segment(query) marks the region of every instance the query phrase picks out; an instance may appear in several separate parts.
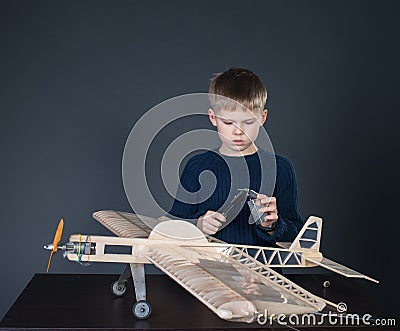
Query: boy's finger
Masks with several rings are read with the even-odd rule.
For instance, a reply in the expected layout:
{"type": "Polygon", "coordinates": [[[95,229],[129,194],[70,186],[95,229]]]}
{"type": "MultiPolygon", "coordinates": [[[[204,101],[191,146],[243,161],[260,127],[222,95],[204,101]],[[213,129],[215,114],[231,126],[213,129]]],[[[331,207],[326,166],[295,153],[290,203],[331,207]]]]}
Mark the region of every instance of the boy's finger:
{"type": "Polygon", "coordinates": [[[220,213],[216,212],[211,216],[221,222],[225,222],[226,221],[226,217],[220,213]]]}
{"type": "Polygon", "coordinates": [[[275,212],[276,210],[276,206],[267,206],[269,207],[265,207],[258,209],[259,213],[275,212]]]}
{"type": "Polygon", "coordinates": [[[209,234],[215,234],[219,229],[219,228],[214,226],[210,224],[207,224],[207,226],[205,228],[206,231],[204,232],[207,232],[209,234]]]}
{"type": "Polygon", "coordinates": [[[207,219],[207,224],[209,224],[215,227],[219,228],[222,224],[223,223],[218,220],[214,218],[211,218],[211,217],[207,219]]]}
{"type": "Polygon", "coordinates": [[[207,211],[204,215],[204,217],[208,217],[213,215],[217,212],[211,210],[207,210],[207,211]]]}
{"type": "Polygon", "coordinates": [[[263,199],[262,198],[261,203],[266,204],[276,204],[276,198],[274,197],[267,197],[263,199]]]}

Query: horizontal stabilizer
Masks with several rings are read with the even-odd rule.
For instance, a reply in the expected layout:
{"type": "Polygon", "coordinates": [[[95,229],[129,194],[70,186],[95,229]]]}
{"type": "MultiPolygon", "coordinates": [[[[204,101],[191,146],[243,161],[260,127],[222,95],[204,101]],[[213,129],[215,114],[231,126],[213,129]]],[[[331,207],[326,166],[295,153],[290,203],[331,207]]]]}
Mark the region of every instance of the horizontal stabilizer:
{"type": "Polygon", "coordinates": [[[358,272],[340,264],[326,258],[319,259],[317,258],[312,258],[306,257],[305,259],[322,267],[342,275],[346,277],[353,278],[360,278],[368,280],[377,283],[379,283],[379,281],[358,272]]]}

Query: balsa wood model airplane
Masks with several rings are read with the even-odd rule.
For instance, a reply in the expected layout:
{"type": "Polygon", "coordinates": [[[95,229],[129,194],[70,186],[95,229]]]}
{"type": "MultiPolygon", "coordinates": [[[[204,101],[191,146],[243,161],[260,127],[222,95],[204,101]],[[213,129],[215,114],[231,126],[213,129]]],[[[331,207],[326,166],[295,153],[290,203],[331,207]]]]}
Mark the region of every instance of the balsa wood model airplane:
{"type": "Polygon", "coordinates": [[[59,245],[64,222],[60,221],[53,243],[45,246],[52,254],[58,250],[65,251],[64,255],[70,260],[82,263],[99,262],[115,262],[128,264],[119,279],[112,284],[113,294],[120,296],[125,294],[127,281],[132,274],[137,303],[132,308],[134,316],[140,319],[148,318],[151,312],[151,306],[146,300],[146,294],[144,264],[153,264],[160,269],[203,303],[221,318],[229,321],[252,322],[267,309],[269,314],[300,314],[320,311],[328,304],[336,307],[335,304],[312,294],[275,271],[271,267],[305,267],[320,266],[348,277],[363,278],[374,282],[378,281],[323,257],[319,250],[322,224],[322,219],[315,217],[309,218],[293,243],[279,243],[280,248],[264,247],[228,244],[209,236],[205,236],[195,225],[185,221],[170,220],[166,217],[158,219],[148,218],[129,213],[108,210],[93,213],[93,217],[118,237],[83,235],[71,235],[67,244],[59,245]],[[109,246],[126,246],[130,248],[130,254],[107,253],[109,246]]]}

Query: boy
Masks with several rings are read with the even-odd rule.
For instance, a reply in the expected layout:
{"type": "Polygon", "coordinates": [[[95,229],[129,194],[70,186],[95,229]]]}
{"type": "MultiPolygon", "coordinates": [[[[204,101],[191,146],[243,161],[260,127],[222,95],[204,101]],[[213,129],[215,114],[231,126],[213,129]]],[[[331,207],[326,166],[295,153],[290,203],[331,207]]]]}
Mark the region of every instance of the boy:
{"type": "MultiPolygon", "coordinates": [[[[266,102],[267,92],[261,80],[251,71],[243,68],[233,68],[214,77],[209,88],[211,107],[208,112],[209,119],[217,129],[221,144],[218,150],[210,151],[192,157],[185,166],[180,179],[182,187],[178,189],[177,196],[169,213],[173,216],[192,220],[203,233],[212,235],[221,240],[231,243],[264,246],[275,246],[277,241],[293,241],[303,225],[303,221],[299,213],[297,203],[297,185],[294,169],[290,161],[282,156],[272,154],[255,146],[254,142],[267,116],[267,111],[264,107],[266,102]],[[242,208],[235,213],[227,225],[227,216],[219,210],[228,203],[239,188],[248,188],[258,192],[267,193],[272,180],[275,184],[272,197],[262,194],[257,195],[258,211],[263,215],[261,223],[249,222],[251,211],[246,203],[241,204],[242,208]],[[204,171],[212,171],[217,186],[210,196],[201,196],[201,185],[199,179],[204,171]],[[270,168],[271,160],[276,163],[276,179],[262,177],[270,168]],[[193,200],[183,199],[185,190],[198,193],[193,200]],[[248,175],[247,182],[243,178],[243,163],[247,166],[248,175]]],[[[208,181],[203,179],[202,184],[208,181]]]]}

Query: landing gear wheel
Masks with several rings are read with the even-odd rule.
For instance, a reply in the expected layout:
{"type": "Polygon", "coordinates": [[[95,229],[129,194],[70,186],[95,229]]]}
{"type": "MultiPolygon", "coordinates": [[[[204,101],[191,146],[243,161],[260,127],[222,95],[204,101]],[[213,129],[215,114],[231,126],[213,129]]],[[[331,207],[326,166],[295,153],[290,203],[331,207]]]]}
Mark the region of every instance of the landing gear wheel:
{"type": "Polygon", "coordinates": [[[151,312],[151,308],[150,304],[146,301],[144,300],[140,300],[133,305],[132,311],[134,316],[138,319],[146,319],[150,316],[151,312]]]}
{"type": "Polygon", "coordinates": [[[112,291],[114,295],[119,296],[123,296],[126,292],[127,288],[125,284],[121,283],[120,283],[117,281],[116,281],[112,283],[112,291]]]}

